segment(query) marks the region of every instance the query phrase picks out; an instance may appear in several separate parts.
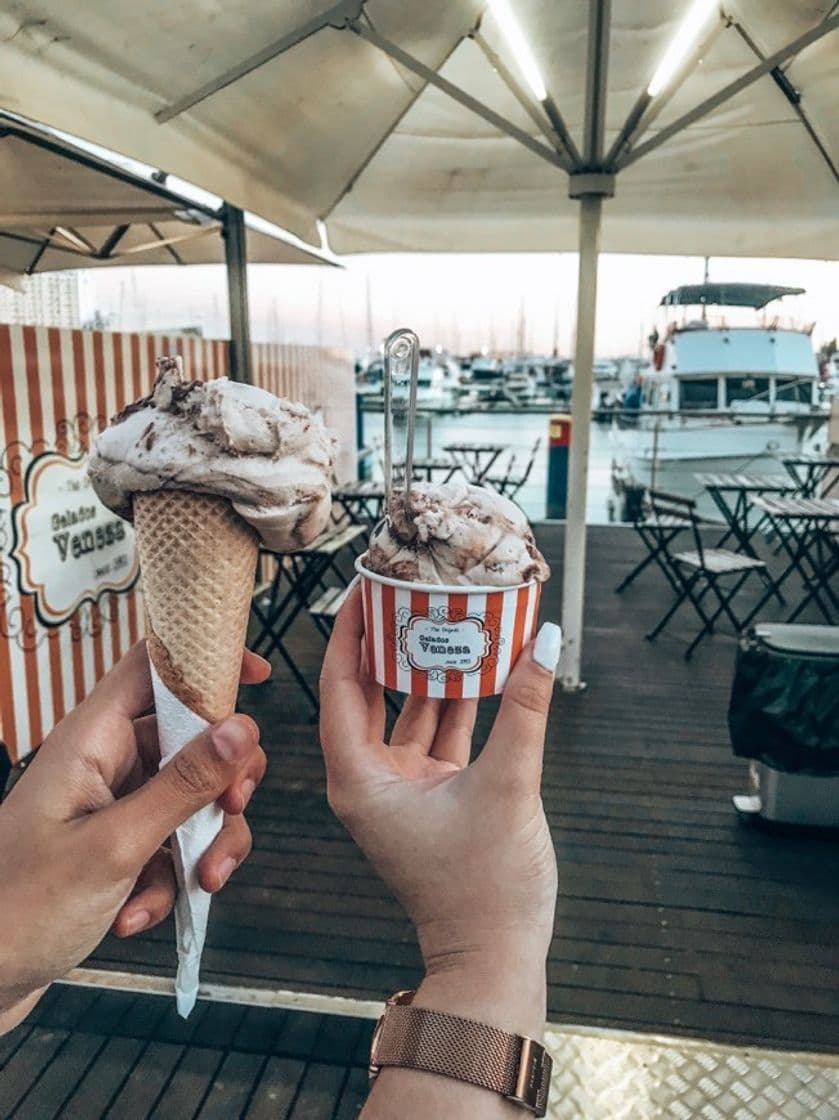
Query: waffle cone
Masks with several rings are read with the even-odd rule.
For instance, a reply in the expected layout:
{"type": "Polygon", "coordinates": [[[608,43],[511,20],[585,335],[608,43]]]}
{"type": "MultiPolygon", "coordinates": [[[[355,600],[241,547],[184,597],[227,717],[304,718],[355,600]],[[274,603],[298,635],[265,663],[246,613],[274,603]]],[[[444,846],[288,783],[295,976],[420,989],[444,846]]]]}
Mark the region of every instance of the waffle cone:
{"type": "Polygon", "coordinates": [[[134,496],[133,510],[146,610],[146,635],[150,659],[165,686],[187,706],[209,722],[215,722],[234,712],[258,553],[258,536],[225,499],[186,491],[164,490],[134,496]]]}

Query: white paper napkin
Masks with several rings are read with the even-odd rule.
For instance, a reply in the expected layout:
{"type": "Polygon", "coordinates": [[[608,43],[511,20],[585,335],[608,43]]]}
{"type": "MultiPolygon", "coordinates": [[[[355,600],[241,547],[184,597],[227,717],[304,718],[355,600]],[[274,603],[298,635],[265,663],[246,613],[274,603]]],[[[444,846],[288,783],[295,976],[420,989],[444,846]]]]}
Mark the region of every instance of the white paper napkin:
{"type": "MultiPolygon", "coordinates": [[[[198,992],[200,963],[206,935],[211,896],[199,886],[196,866],[222,828],[223,812],[214,802],[193,815],[176,832],[171,843],[178,890],[175,906],[175,915],[178,967],[175,989],[177,1009],[182,1017],[187,1018],[195,1004],[198,992]]],[[[151,665],[162,767],[192,739],[210,725],[180,701],[167,687],[151,665]]]]}

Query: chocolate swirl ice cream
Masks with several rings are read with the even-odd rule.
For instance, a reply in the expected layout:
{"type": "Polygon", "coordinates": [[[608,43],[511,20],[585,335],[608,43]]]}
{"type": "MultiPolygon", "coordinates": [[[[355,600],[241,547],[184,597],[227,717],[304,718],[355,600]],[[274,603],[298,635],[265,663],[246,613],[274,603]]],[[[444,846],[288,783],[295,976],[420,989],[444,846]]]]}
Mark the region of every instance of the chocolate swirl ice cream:
{"type": "Polygon", "coordinates": [[[369,571],[398,580],[431,584],[505,587],[548,580],[551,570],[536,545],[527,517],[513,502],[492,490],[459,481],[444,484],[412,483],[407,503],[402,489],[396,489],[386,517],[374,530],[363,564],[369,571]]]}
{"type": "Polygon", "coordinates": [[[256,530],[266,548],[288,552],[306,545],[326,526],[331,506],[330,481],[335,464],[336,440],[305,406],[282,399],[260,388],[220,378],[208,381],[185,381],[179,356],[158,359],[158,376],[152,393],[127,406],[97,439],[89,463],[90,478],[102,502],[121,516],[131,520],[134,494],[170,489],[228,498],[236,512],[256,530]]]}

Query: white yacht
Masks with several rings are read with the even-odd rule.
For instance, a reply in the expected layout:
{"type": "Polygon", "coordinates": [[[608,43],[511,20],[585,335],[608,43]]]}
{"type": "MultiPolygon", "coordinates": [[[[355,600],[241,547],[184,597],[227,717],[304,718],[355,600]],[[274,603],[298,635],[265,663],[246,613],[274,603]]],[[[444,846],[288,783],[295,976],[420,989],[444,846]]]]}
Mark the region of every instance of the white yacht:
{"type": "MultiPolygon", "coordinates": [[[[446,360],[426,349],[421,349],[418,368],[417,399],[421,404],[441,404],[446,402],[454,384],[454,380],[446,360]]],[[[358,392],[367,395],[381,395],[383,391],[384,364],[381,358],[377,357],[368,365],[366,369],[357,379],[358,392]]],[[[397,395],[407,395],[407,384],[394,390],[397,395]]]]}
{"type": "Polygon", "coordinates": [[[708,282],[673,289],[660,302],[672,317],[663,334],[652,334],[653,361],[625,392],[622,412],[616,415],[613,431],[619,475],[634,482],[692,495],[697,494],[696,472],[776,472],[782,457],[800,450],[803,442],[816,431],[826,416],[818,407],[818,367],[809,329],[783,322],[779,314],[766,312],[767,306],[787,296],[802,294],[803,289],[757,284],[708,282]],[[707,307],[750,308],[758,321],[751,325],[733,325],[722,315],[710,321],[707,307]],[[681,323],[672,318],[676,308],[681,309],[681,323]]]}

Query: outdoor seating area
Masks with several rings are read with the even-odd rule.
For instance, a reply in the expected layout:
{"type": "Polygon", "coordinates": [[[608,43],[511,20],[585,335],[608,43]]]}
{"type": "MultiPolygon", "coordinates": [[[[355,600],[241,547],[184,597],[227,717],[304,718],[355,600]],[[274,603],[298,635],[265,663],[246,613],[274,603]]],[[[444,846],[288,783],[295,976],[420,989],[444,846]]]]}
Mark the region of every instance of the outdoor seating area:
{"type": "Polygon", "coordinates": [[[829,624],[839,623],[839,602],[834,578],[839,570],[839,496],[831,497],[831,473],[838,465],[833,457],[811,455],[804,459],[786,460],[788,475],[696,474],[696,478],[720,511],[723,521],[715,522],[698,514],[695,500],[651,489],[647,507],[633,524],[647,552],[614,588],[623,593],[650,565],[655,565],[674,593],[674,600],[646,637],[653,641],[687,601],[703,623],[684,651],[688,660],[698,645],[722,620],[728,623],[730,633],[737,635],[757,618],[782,619],[790,624],[815,611],[817,621],[829,624]],[[734,604],[752,574],[760,579],[764,592],[736,615],[734,604]],[[710,613],[702,601],[710,593],[710,613]],[[812,484],[823,488],[814,496],[812,484]]]}

